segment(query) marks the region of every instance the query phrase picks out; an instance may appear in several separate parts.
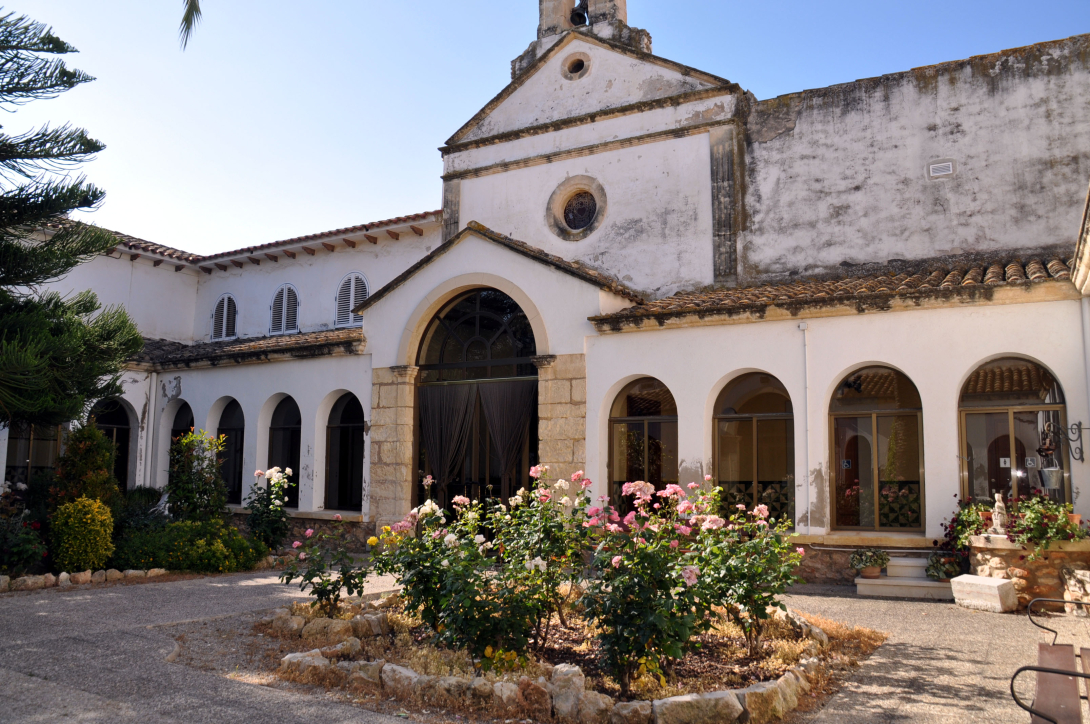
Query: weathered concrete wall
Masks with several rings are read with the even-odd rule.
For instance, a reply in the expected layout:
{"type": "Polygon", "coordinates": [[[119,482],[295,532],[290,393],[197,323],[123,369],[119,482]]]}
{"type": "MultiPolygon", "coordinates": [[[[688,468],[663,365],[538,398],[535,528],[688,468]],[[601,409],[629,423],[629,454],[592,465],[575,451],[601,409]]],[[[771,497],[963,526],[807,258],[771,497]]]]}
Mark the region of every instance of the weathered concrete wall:
{"type": "Polygon", "coordinates": [[[835,268],[840,264],[999,249],[1014,249],[1076,241],[1090,169],[1090,35],[1077,37],[776,98],[756,104],[748,120],[746,224],[740,243],[740,273],[743,281],[835,268]],[[952,158],[958,168],[954,176],[928,179],[929,162],[952,158]]]}

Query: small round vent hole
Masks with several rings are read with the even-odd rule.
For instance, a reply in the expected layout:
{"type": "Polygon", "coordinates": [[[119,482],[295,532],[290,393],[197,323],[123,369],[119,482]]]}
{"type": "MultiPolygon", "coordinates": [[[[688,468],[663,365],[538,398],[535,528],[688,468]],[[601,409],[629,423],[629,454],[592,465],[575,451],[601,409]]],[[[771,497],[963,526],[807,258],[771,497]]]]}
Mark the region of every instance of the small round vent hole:
{"type": "Polygon", "coordinates": [[[580,73],[585,67],[585,63],[583,59],[576,58],[569,64],[568,69],[569,73],[573,75],[580,73]]]}

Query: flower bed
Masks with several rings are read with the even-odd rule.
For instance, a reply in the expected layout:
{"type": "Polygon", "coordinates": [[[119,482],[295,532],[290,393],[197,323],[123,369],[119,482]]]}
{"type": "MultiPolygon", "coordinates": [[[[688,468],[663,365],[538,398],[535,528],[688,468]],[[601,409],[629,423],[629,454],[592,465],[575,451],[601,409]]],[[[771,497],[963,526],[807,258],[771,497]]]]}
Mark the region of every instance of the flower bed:
{"type": "Polygon", "coordinates": [[[553,719],[591,724],[668,721],[678,724],[701,721],[771,721],[794,708],[815,680],[824,676],[825,662],[842,644],[798,614],[780,610],[773,618],[766,644],[783,656],[757,660],[747,658],[745,638],[740,629],[687,658],[678,668],[679,682],[664,687],[648,672],[634,682],[631,701],[619,701],[617,685],[594,663],[593,652],[577,643],[586,633],[575,628],[539,657],[534,656],[505,670],[483,671],[465,652],[431,644],[431,633],[421,620],[405,615],[396,596],[374,605],[344,605],[333,620],[319,615],[316,608],[302,604],[278,612],[256,626],[262,634],[299,642],[301,651],[283,656],[279,672],[284,679],[397,698],[402,702],[442,707],[489,716],[553,719]]]}

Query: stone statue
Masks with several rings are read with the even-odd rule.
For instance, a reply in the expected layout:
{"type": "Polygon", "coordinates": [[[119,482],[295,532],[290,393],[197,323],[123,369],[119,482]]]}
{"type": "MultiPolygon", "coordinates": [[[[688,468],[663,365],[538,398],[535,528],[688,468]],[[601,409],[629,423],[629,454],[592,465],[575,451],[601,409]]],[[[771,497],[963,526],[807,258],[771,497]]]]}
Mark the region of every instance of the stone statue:
{"type": "Polygon", "coordinates": [[[1006,535],[1006,526],[1009,520],[1005,504],[1001,493],[995,493],[995,503],[992,513],[992,526],[988,532],[993,534],[1002,535],[1006,535]]]}

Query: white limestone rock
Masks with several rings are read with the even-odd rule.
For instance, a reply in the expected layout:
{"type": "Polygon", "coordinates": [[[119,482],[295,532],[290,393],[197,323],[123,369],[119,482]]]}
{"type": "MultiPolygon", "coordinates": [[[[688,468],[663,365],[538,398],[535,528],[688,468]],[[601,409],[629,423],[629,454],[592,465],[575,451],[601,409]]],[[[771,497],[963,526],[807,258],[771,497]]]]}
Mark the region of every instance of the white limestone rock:
{"type": "Polygon", "coordinates": [[[47,573],[42,576],[43,583],[42,588],[51,588],[56,586],[57,577],[50,573],[47,573]]]}
{"type": "Polygon", "coordinates": [[[350,684],[373,686],[382,686],[382,672],[386,664],[385,660],[380,659],[373,662],[353,662],[356,667],[354,672],[350,680],[350,684]]]}
{"type": "Polygon", "coordinates": [[[611,712],[610,719],[610,724],[650,724],[653,714],[653,706],[651,702],[647,701],[634,701],[615,704],[611,712]]]}
{"type": "Polygon", "coordinates": [[[749,715],[748,724],[760,724],[781,718],[788,710],[785,705],[783,693],[777,682],[762,682],[736,691],[737,697],[749,715]]]}
{"type": "Polygon", "coordinates": [[[302,630],[302,638],[307,639],[314,639],[327,638],[339,641],[345,641],[353,635],[353,628],[351,622],[339,619],[317,618],[306,624],[302,630]]]}
{"type": "Polygon", "coordinates": [[[282,636],[291,637],[299,637],[301,633],[306,625],[306,621],[303,617],[297,616],[280,616],[273,620],[271,626],[272,630],[282,636]]]}
{"type": "Polygon", "coordinates": [[[547,690],[551,693],[554,715],[561,720],[575,721],[578,719],[579,704],[585,689],[585,676],[578,666],[567,664],[562,664],[554,667],[547,690]]]}
{"type": "Polygon", "coordinates": [[[654,724],[729,724],[736,721],[743,712],[743,707],[733,691],[720,691],[711,693],[686,695],[653,701],[654,724]]]}
{"type": "Polygon", "coordinates": [[[9,576],[4,575],[0,575],[0,592],[4,592],[8,591],[11,585],[11,580],[9,576]]]}
{"type": "Polygon", "coordinates": [[[1005,612],[1017,610],[1018,606],[1017,592],[1011,580],[963,574],[950,580],[953,594],[958,605],[969,609],[993,612],[1005,612]]]}
{"type": "Polygon", "coordinates": [[[481,677],[471,679],[468,691],[468,698],[470,706],[477,708],[485,708],[489,706],[493,703],[494,696],[492,683],[481,677]]]}
{"type": "Polygon", "coordinates": [[[88,570],[80,572],[75,572],[70,574],[70,579],[73,585],[83,585],[91,583],[92,577],[92,571],[88,570]]]}
{"type": "Polygon", "coordinates": [[[91,577],[91,583],[99,584],[103,583],[107,581],[107,571],[103,570],[98,570],[93,573],[91,577]]]}
{"type": "Polygon", "coordinates": [[[339,644],[321,649],[322,655],[328,658],[345,659],[351,658],[360,652],[361,648],[361,643],[359,639],[355,637],[350,637],[339,644]]]}
{"type": "Polygon", "coordinates": [[[147,577],[147,572],[144,570],[132,569],[128,569],[122,572],[125,579],[139,579],[147,577]]]}
{"type": "Polygon", "coordinates": [[[120,571],[116,569],[109,569],[105,571],[105,580],[109,582],[120,580],[124,578],[124,574],[120,571]]]}
{"type": "Polygon", "coordinates": [[[579,703],[577,718],[580,724],[609,724],[611,711],[615,705],[612,697],[593,691],[584,691],[579,703]]]}
{"type": "Polygon", "coordinates": [[[147,571],[147,578],[153,578],[165,575],[167,575],[168,571],[162,568],[154,568],[147,571]]]}
{"type": "Polygon", "coordinates": [[[518,706],[518,695],[519,691],[518,686],[510,682],[496,682],[493,686],[493,697],[494,705],[501,709],[512,709],[518,706]]]}
{"type": "Polygon", "coordinates": [[[381,681],[384,688],[389,690],[394,696],[407,697],[412,693],[414,685],[421,676],[409,668],[388,664],[381,669],[381,681]]]}
{"type": "Polygon", "coordinates": [[[71,584],[71,577],[69,573],[65,572],[61,572],[57,577],[57,581],[56,585],[59,587],[69,587],[71,584]]]}
{"type": "Polygon", "coordinates": [[[11,585],[12,590],[19,591],[25,591],[38,590],[44,587],[44,580],[42,576],[24,576],[15,579],[11,585]]]}
{"type": "Polygon", "coordinates": [[[282,659],[280,671],[287,673],[297,673],[302,674],[314,669],[322,669],[330,667],[330,662],[322,656],[320,650],[316,649],[311,651],[292,654],[287,655],[282,659]]]}

